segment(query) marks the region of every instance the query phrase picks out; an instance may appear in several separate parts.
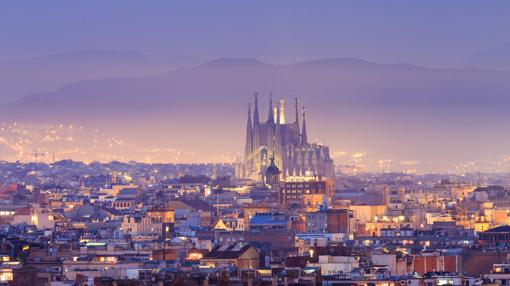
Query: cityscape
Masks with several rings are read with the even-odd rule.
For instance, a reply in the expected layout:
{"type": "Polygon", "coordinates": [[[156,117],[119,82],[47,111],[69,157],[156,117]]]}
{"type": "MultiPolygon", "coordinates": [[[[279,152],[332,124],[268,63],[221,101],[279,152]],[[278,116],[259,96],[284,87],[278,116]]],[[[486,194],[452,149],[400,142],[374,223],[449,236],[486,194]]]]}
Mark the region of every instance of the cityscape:
{"type": "Polygon", "coordinates": [[[502,1],[355,1],[201,1],[47,1],[0,2],[0,255],[0,286],[184,286],[298,286],[371,286],[510,285],[510,102],[510,3],[502,1]]]}

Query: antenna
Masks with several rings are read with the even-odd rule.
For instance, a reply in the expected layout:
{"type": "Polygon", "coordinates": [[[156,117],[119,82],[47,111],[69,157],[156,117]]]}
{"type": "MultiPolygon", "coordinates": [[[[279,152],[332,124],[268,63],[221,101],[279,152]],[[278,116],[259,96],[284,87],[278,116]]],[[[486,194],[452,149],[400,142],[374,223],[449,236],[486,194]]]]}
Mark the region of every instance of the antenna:
{"type": "Polygon", "coordinates": [[[39,156],[43,157],[46,155],[43,153],[38,152],[38,150],[35,150],[35,152],[31,154],[35,157],[35,163],[38,164],[38,160],[39,156]]]}
{"type": "Polygon", "coordinates": [[[216,207],[217,217],[220,217],[219,210],[219,204],[218,193],[216,190],[216,207]]]}
{"type": "Polygon", "coordinates": [[[35,157],[35,170],[37,176],[39,174],[37,174],[38,172],[38,160],[39,156],[44,157],[45,154],[43,153],[38,152],[37,148],[34,153],[31,154],[35,157]]]}

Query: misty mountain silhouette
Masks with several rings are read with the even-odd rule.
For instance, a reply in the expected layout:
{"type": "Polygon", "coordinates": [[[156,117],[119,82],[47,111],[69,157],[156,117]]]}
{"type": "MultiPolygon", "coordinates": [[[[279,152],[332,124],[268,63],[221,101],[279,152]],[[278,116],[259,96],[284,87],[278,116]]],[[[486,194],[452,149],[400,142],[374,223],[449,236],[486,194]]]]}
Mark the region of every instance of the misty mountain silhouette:
{"type": "Polygon", "coordinates": [[[111,51],[101,50],[86,50],[80,51],[47,55],[29,59],[0,61],[0,103],[15,100],[28,94],[52,91],[64,85],[81,80],[127,77],[137,77],[153,75],[183,67],[192,66],[202,63],[201,59],[190,57],[177,57],[169,59],[159,60],[152,59],[139,52],[111,51]]]}
{"type": "MultiPolygon", "coordinates": [[[[510,72],[481,70],[468,68],[429,68],[406,64],[379,64],[353,58],[320,59],[292,64],[277,65],[249,59],[220,58],[195,67],[183,68],[153,76],[79,81],[62,87],[53,92],[30,95],[0,106],[0,120],[35,123],[48,123],[71,122],[92,126],[96,124],[120,136],[130,136],[141,141],[149,138],[152,143],[222,152],[241,149],[246,116],[247,103],[253,99],[253,93],[260,92],[262,119],[266,116],[268,93],[272,92],[275,99],[283,97],[289,101],[296,97],[309,108],[309,120],[311,136],[331,145],[333,149],[366,150],[376,154],[409,160],[441,160],[449,164],[458,158],[466,158],[466,152],[475,159],[484,157],[488,151],[498,154],[506,152],[507,132],[491,133],[499,127],[504,131],[510,122],[507,112],[510,101],[510,72]],[[450,138],[448,145],[443,143],[442,136],[450,138]]],[[[290,109],[287,113],[288,120],[295,120],[290,109]]]]}
{"type": "Polygon", "coordinates": [[[510,70],[510,43],[506,43],[496,48],[480,52],[467,59],[458,65],[461,67],[469,67],[482,69],[495,70],[510,70]]]}

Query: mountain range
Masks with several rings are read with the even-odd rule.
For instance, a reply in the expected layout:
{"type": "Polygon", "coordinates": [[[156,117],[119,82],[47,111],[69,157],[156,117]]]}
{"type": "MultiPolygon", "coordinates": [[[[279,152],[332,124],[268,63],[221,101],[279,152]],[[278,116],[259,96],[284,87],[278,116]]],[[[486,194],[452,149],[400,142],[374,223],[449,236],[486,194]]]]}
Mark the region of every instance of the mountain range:
{"type": "Polygon", "coordinates": [[[469,67],[482,69],[495,70],[503,70],[510,71],[510,43],[507,43],[500,46],[480,52],[468,58],[462,62],[457,66],[462,67],[469,67]]]}
{"type": "Polygon", "coordinates": [[[54,54],[27,59],[13,60],[0,60],[0,103],[15,100],[25,95],[56,90],[63,85],[82,80],[99,79],[117,77],[136,77],[153,75],[183,67],[197,65],[203,61],[197,57],[179,57],[157,60],[150,58],[139,52],[98,50],[86,50],[82,51],[54,54]]]}
{"type": "MultiPolygon", "coordinates": [[[[4,122],[18,122],[36,124],[78,124],[92,128],[99,126],[108,133],[144,146],[169,146],[201,153],[204,161],[208,161],[210,156],[242,150],[248,102],[252,101],[255,91],[259,94],[263,119],[266,115],[268,97],[271,92],[275,100],[282,98],[287,100],[287,120],[295,120],[291,101],[298,97],[301,105],[306,105],[310,139],[330,145],[338,162],[354,161],[358,164],[389,169],[404,169],[423,172],[436,170],[457,172],[469,167],[475,170],[486,170],[505,167],[510,149],[507,143],[510,139],[508,108],[510,104],[510,72],[486,70],[475,68],[430,68],[402,63],[390,64],[375,63],[353,58],[320,59],[291,64],[275,65],[252,59],[220,58],[193,66],[170,68],[163,64],[162,72],[152,75],[146,73],[108,78],[82,80],[65,85],[53,91],[28,95],[11,101],[0,106],[0,120],[4,122]]],[[[138,61],[147,62],[141,56],[138,61]]],[[[128,55],[134,61],[135,55],[128,55]]]]}

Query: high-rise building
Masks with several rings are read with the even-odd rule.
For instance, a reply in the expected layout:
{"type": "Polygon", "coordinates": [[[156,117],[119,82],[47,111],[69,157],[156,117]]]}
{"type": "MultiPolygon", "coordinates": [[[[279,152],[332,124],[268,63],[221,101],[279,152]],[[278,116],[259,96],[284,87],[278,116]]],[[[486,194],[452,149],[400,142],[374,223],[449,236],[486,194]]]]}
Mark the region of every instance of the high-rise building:
{"type": "Polygon", "coordinates": [[[327,177],[332,178],[334,174],[333,161],[330,157],[328,146],[308,142],[307,133],[305,108],[302,106],[302,122],[300,127],[298,100],[295,98],[295,120],[289,123],[285,116],[285,102],[282,98],[275,108],[271,97],[270,99],[267,119],[264,123],[260,121],[257,95],[255,95],[254,109],[252,118],[250,103],[248,110],[245,151],[244,158],[236,163],[236,177],[262,181],[266,169],[270,163],[270,158],[274,158],[274,163],[280,171],[281,180],[285,180],[290,177],[327,177]]]}

